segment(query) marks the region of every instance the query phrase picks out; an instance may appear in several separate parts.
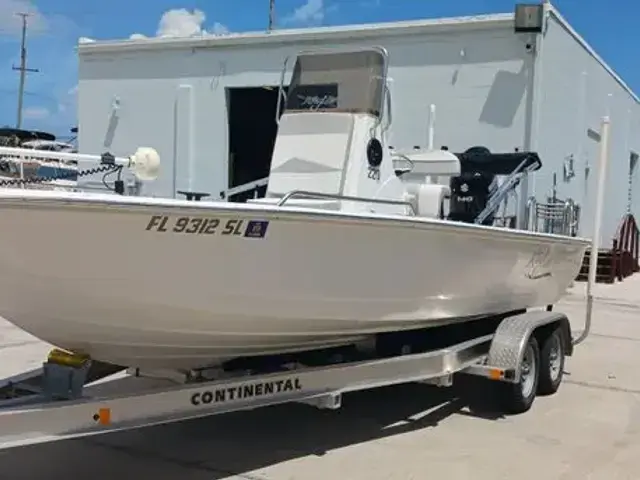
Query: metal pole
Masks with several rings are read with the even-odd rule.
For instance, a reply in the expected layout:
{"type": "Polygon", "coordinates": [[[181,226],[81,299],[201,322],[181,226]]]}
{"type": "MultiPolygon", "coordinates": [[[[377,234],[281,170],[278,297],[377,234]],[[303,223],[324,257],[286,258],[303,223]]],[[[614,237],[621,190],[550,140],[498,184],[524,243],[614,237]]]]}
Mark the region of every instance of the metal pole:
{"type": "Polygon", "coordinates": [[[432,103],[429,108],[428,129],[427,149],[431,150],[435,149],[434,139],[435,135],[435,127],[436,105],[432,103]]]}
{"type": "MultiPolygon", "coordinates": [[[[532,34],[531,41],[534,47],[531,53],[533,57],[531,61],[531,73],[529,77],[526,105],[526,114],[528,118],[525,127],[523,149],[527,151],[535,151],[540,147],[536,138],[539,134],[540,114],[540,104],[542,95],[541,86],[543,65],[541,60],[543,55],[544,37],[539,34],[532,34]]],[[[519,186],[517,210],[517,228],[526,230],[528,222],[527,202],[530,196],[536,196],[536,175],[523,172],[519,186]]],[[[543,1],[543,26],[547,21],[547,17],[553,6],[547,1],[543,1]]]]}
{"type": "Polygon", "coordinates": [[[21,51],[20,58],[20,67],[13,67],[13,70],[18,70],[20,74],[18,97],[16,128],[20,129],[22,125],[22,115],[26,72],[38,72],[38,69],[30,69],[26,67],[27,57],[26,43],[27,23],[27,17],[31,15],[28,13],[17,13],[18,16],[22,17],[21,51]]]}
{"type": "Polygon", "coordinates": [[[275,22],[275,0],[269,0],[269,15],[268,30],[270,33],[273,29],[275,22]]]}
{"type": "Polygon", "coordinates": [[[22,18],[22,28],[21,43],[20,64],[19,71],[20,69],[17,113],[17,120],[16,124],[17,128],[21,128],[22,120],[22,114],[24,93],[26,66],[26,41],[27,19],[28,14],[24,13],[19,14],[22,18]]]}
{"type": "Polygon", "coordinates": [[[593,233],[590,256],[590,260],[588,278],[586,289],[587,300],[585,322],[585,326],[583,331],[578,338],[573,341],[575,346],[586,339],[590,331],[591,327],[593,303],[593,295],[592,291],[596,280],[598,254],[600,243],[600,233],[606,181],[606,176],[609,158],[609,150],[610,118],[607,116],[602,119],[598,174],[597,178],[598,182],[597,186],[593,233]]]}

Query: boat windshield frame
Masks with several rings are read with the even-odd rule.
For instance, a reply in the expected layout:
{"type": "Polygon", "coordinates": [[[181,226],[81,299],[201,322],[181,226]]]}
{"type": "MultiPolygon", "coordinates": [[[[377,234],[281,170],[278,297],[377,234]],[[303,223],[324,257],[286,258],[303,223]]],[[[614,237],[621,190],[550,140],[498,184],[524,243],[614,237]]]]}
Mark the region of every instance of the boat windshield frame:
{"type": "Polygon", "coordinates": [[[380,120],[383,116],[387,92],[388,54],[384,47],[373,46],[364,48],[314,50],[298,52],[286,94],[284,80],[290,56],[284,61],[279,91],[277,110],[278,120],[281,112],[318,112],[368,114],[376,117],[380,120]],[[284,108],[281,107],[284,99],[284,108]]]}

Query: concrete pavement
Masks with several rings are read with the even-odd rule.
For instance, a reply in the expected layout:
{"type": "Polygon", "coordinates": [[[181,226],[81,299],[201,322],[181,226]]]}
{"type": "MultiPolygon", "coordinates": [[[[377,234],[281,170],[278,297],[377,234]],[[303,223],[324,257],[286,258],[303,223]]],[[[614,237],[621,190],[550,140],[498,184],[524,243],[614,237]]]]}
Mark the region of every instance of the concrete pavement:
{"type": "MultiPolygon", "coordinates": [[[[597,285],[593,334],[576,351],[574,357],[568,360],[565,382],[556,396],[537,399],[530,413],[507,418],[472,414],[466,404],[470,396],[487,394],[474,378],[455,389],[443,390],[421,385],[408,385],[346,395],[343,409],[332,413],[294,404],[85,439],[0,452],[0,480],[55,479],[70,476],[88,476],[94,480],[145,477],[160,480],[219,480],[223,479],[266,480],[322,479],[367,480],[419,479],[532,480],[638,480],[640,470],[640,274],[614,286],[597,285]]],[[[6,324],[0,326],[0,377],[39,365],[49,347],[6,324]]],[[[584,312],[583,285],[577,284],[557,308],[569,314],[576,331],[582,327],[584,312]]]]}

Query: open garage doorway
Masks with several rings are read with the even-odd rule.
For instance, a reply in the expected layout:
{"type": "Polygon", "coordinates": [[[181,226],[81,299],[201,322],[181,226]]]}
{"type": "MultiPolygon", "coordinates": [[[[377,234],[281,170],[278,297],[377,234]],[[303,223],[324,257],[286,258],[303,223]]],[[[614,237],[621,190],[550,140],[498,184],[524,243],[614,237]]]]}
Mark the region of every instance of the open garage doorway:
{"type": "MultiPolygon", "coordinates": [[[[251,87],[231,88],[227,89],[227,100],[228,128],[229,138],[228,167],[229,189],[264,178],[268,176],[277,131],[276,114],[278,95],[278,86],[264,86],[262,87],[251,87]]],[[[250,198],[264,197],[267,187],[261,186],[251,190],[229,196],[228,201],[243,202],[250,198]]]]}

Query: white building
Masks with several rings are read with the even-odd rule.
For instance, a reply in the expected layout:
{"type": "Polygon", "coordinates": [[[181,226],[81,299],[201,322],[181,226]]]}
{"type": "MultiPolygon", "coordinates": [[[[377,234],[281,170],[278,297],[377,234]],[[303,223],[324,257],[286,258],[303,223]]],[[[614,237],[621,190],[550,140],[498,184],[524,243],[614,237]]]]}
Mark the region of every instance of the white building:
{"type": "Polygon", "coordinates": [[[480,144],[494,151],[532,150],[539,152],[545,167],[531,177],[526,193],[543,201],[556,190],[557,198],[572,198],[583,208],[580,234],[590,236],[601,117],[611,116],[611,156],[603,228],[603,246],[609,245],[621,218],[628,210],[640,214],[640,191],[636,185],[638,175],[636,166],[640,145],[640,112],[639,99],[551,6],[545,5],[542,33],[515,32],[514,14],[298,30],[289,30],[198,38],[124,40],[83,44],[79,48],[79,149],[87,153],[129,154],[140,145],[156,147],[162,157],[162,176],[146,194],[177,197],[177,190],[208,191],[214,199],[230,187],[267,176],[276,125],[274,115],[284,58],[312,48],[385,46],[390,56],[389,76],[393,79],[393,106],[392,145],[399,148],[426,145],[430,104],[436,105],[435,144],[458,152],[480,144]]]}

